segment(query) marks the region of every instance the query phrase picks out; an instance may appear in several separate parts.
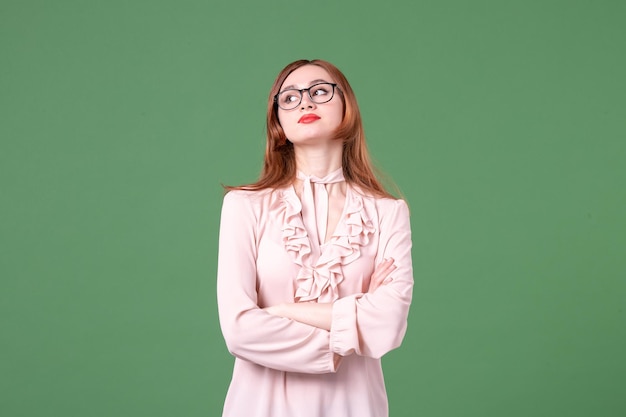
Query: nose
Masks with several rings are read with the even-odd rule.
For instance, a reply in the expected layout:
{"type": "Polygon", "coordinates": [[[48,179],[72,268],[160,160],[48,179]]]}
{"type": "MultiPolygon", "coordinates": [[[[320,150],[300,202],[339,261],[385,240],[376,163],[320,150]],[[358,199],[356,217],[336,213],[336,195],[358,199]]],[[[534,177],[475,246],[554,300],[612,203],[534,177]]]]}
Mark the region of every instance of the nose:
{"type": "Polygon", "coordinates": [[[302,97],[300,105],[301,110],[315,108],[316,104],[311,100],[308,89],[304,91],[302,91],[302,97]]]}

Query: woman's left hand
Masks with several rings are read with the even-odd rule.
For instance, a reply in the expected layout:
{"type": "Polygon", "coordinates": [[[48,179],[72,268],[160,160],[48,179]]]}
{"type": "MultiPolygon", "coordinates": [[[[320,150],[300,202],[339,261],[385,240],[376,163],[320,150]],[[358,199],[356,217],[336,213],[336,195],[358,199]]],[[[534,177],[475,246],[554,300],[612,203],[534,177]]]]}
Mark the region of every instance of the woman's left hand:
{"type": "Polygon", "coordinates": [[[370,283],[368,293],[372,293],[381,286],[387,284],[392,281],[390,274],[398,267],[394,265],[394,258],[389,258],[384,260],[380,264],[376,266],[375,270],[370,279],[370,283]]]}

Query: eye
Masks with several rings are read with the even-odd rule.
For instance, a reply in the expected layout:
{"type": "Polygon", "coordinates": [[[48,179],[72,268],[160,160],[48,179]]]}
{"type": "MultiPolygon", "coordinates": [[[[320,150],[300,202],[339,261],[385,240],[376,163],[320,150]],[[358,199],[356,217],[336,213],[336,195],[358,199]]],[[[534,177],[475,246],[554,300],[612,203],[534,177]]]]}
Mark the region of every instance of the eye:
{"type": "Polygon", "coordinates": [[[291,104],[298,101],[299,99],[299,95],[297,91],[298,90],[289,90],[282,92],[280,95],[280,102],[286,105],[291,104]]]}
{"type": "Polygon", "coordinates": [[[321,96],[329,94],[329,90],[327,85],[322,85],[324,86],[318,86],[313,89],[312,94],[313,95],[317,96],[321,96]]]}

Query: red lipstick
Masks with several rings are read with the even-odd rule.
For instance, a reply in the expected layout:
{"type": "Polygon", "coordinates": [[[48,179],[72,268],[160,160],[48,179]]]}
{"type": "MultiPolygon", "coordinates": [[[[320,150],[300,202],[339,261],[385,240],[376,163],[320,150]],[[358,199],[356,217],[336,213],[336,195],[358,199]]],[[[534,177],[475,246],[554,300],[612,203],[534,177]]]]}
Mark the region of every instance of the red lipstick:
{"type": "Polygon", "coordinates": [[[320,119],[320,117],[314,114],[309,113],[311,114],[306,114],[301,117],[298,121],[298,123],[306,124],[314,122],[320,119]]]}

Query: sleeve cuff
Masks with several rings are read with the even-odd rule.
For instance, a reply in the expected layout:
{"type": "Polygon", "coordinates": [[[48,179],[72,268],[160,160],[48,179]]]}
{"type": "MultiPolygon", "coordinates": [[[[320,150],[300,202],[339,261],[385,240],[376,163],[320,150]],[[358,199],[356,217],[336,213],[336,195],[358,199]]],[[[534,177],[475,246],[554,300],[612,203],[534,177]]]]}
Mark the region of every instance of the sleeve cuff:
{"type": "Polygon", "coordinates": [[[360,354],[356,315],[356,299],[360,298],[363,294],[356,294],[338,300],[333,303],[331,328],[330,331],[330,351],[342,356],[347,356],[353,353],[360,354]]]}

